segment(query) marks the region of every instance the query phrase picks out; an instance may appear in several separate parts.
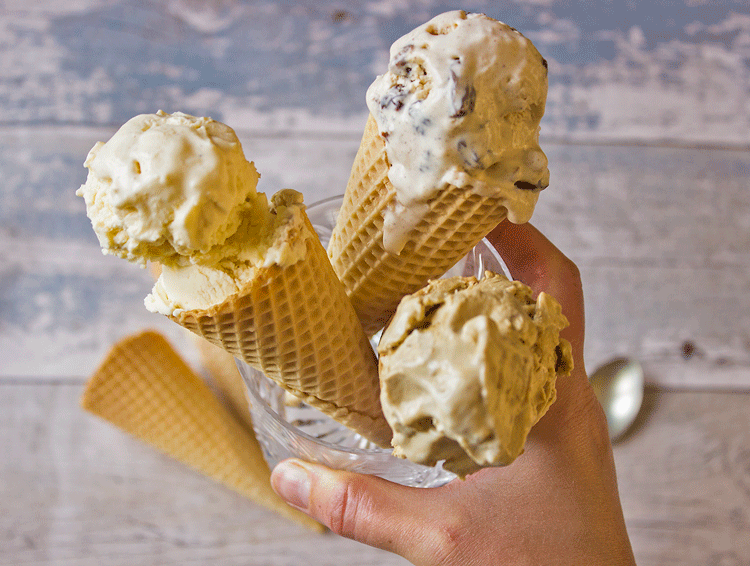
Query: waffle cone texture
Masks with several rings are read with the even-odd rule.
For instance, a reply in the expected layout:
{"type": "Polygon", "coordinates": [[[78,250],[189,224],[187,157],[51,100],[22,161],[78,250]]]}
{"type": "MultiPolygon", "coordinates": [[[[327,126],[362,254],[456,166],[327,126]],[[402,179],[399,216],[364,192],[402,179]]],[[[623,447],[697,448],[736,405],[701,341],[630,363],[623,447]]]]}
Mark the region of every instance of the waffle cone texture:
{"type": "Polygon", "coordinates": [[[87,384],[80,402],[83,408],[155,448],[270,510],[319,532],[325,530],[320,524],[290,507],[270,487],[270,472],[255,436],[222,405],[201,378],[182,360],[163,336],[150,330],[125,338],[113,347],[87,384]]]}
{"type": "Polygon", "coordinates": [[[450,185],[429,202],[429,211],[409,233],[406,244],[399,254],[392,254],[385,250],[383,243],[383,211],[395,200],[396,192],[388,177],[389,165],[383,140],[374,118],[370,115],[351,172],[344,198],[328,248],[328,253],[335,272],[343,283],[366,333],[372,335],[384,326],[395,310],[401,298],[420,289],[430,280],[441,276],[458,262],[508,214],[500,199],[482,196],[472,191],[470,187],[458,188],[450,185]]]}
{"type": "Polygon", "coordinates": [[[335,274],[324,249],[305,214],[306,251],[305,258],[285,267],[276,265],[260,268],[250,283],[241,293],[205,310],[185,310],[169,317],[174,321],[241,359],[273,380],[302,401],[326,414],[382,447],[390,446],[392,432],[382,412],[376,357],[342,285],[335,274]]]}

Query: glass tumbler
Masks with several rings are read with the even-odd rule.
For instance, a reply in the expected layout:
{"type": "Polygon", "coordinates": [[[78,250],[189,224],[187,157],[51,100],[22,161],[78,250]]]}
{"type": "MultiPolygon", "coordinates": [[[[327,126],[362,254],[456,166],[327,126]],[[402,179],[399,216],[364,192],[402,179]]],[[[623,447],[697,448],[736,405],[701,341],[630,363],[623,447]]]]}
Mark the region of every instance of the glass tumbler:
{"type": "MultiPolygon", "coordinates": [[[[431,467],[418,464],[393,456],[390,449],[380,448],[353,431],[317,410],[295,400],[290,403],[290,396],[273,381],[241,360],[237,360],[237,365],[246,385],[254,429],[267,463],[271,468],[284,459],[294,457],[313,462],[321,463],[333,468],[375,475],[403,485],[415,487],[437,487],[455,479],[455,475],[438,465],[431,467]]],[[[459,263],[443,276],[474,275],[480,277],[488,270],[510,276],[504,261],[486,239],[479,242],[459,263]]],[[[328,243],[343,197],[337,196],[307,206],[307,213],[324,247],[328,243]]],[[[373,348],[377,346],[379,334],[372,338],[373,348]]]]}

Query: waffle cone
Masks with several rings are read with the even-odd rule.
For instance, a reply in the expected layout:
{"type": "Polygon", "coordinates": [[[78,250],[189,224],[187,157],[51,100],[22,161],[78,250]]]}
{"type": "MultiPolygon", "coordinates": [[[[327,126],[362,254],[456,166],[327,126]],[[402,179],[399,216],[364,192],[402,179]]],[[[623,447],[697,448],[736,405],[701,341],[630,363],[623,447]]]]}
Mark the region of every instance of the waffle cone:
{"type": "MultiPolygon", "coordinates": [[[[193,341],[199,354],[202,365],[207,372],[210,381],[219,395],[220,400],[236,418],[243,422],[248,431],[254,431],[248,405],[249,401],[243,379],[236,365],[234,356],[225,350],[190,332],[185,333],[193,341]]],[[[155,279],[160,276],[162,269],[160,264],[154,262],[148,265],[155,279]]]]}
{"type": "Polygon", "coordinates": [[[473,192],[470,187],[459,188],[450,185],[429,203],[429,211],[408,234],[407,242],[399,254],[392,254],[385,250],[383,243],[383,212],[396,197],[395,189],[388,178],[389,163],[386,155],[384,138],[380,135],[374,118],[370,115],[352,168],[344,199],[327,249],[335,272],[343,283],[366,333],[370,336],[383,327],[395,310],[401,298],[421,288],[430,280],[441,276],[461,259],[507,215],[507,210],[500,199],[482,196],[473,192]]]}
{"type": "Polygon", "coordinates": [[[283,268],[278,265],[260,268],[251,282],[242,293],[208,309],[180,311],[170,318],[262,372],[298,398],[383,447],[390,446],[392,432],[382,412],[376,357],[342,285],[331,267],[330,262],[309,221],[305,215],[306,251],[304,259],[283,268]]]}
{"type": "Polygon", "coordinates": [[[320,532],[324,530],[320,524],[290,507],[270,487],[270,472],[256,438],[224,408],[203,381],[184,362],[161,335],[148,331],[127,338],[114,346],[86,386],[81,403],[83,408],[172,457],[282,516],[289,518],[320,532]]]}

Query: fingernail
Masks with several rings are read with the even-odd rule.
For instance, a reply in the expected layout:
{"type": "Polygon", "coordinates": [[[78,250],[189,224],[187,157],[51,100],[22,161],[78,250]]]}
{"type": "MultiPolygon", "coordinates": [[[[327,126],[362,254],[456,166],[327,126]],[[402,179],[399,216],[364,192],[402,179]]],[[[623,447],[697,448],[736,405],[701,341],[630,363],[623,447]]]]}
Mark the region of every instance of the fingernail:
{"type": "Polygon", "coordinates": [[[292,506],[302,511],[307,511],[310,492],[310,476],[307,470],[301,465],[294,461],[283,461],[274,468],[271,480],[272,487],[276,493],[292,506]]]}

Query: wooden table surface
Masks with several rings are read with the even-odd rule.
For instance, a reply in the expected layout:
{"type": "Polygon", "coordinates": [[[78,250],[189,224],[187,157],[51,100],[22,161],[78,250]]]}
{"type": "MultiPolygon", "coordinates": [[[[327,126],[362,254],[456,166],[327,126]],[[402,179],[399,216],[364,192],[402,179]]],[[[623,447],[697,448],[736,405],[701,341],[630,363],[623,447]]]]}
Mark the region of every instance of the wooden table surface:
{"type": "MultiPolygon", "coordinates": [[[[163,109],[212,116],[233,126],[262,175],[259,190],[270,193],[287,186],[302,191],[308,203],[342,193],[366,116],[363,92],[385,65],[392,40],[452,5],[438,1],[237,1],[44,0],[32,3],[8,0],[0,4],[0,525],[0,565],[301,564],[404,564],[400,558],[330,535],[317,535],[274,515],[83,412],[77,406],[84,382],[117,339],[146,327],[163,331],[198,370],[200,360],[180,329],[141,306],[151,284],[149,273],[100,253],[76,188],[85,180],[83,161],[90,147],[135,114],[163,109]]],[[[643,410],[634,429],[614,449],[627,524],[639,565],[750,565],[750,9],[744,1],[641,0],[619,3],[548,1],[466,2],[463,7],[502,19],[528,35],[550,62],[550,91],[541,142],[549,158],[553,185],[542,194],[533,222],[582,268],[587,312],[586,360],[589,370],[617,355],[632,355],[643,362],[648,383],[643,410]]]]}

